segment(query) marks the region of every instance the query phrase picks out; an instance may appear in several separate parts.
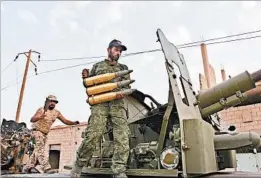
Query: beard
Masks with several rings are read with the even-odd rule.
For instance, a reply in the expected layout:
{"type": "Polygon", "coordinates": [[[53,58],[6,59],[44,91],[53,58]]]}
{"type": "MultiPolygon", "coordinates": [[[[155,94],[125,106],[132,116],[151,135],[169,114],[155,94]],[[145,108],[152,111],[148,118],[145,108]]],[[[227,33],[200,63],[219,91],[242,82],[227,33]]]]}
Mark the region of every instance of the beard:
{"type": "Polygon", "coordinates": [[[109,55],[109,57],[111,60],[118,61],[118,60],[120,56],[121,55],[116,55],[114,56],[110,50],[109,55]]]}
{"type": "Polygon", "coordinates": [[[50,104],[48,108],[50,109],[48,110],[53,110],[55,107],[56,106],[52,104],[51,105],[50,104]]]}

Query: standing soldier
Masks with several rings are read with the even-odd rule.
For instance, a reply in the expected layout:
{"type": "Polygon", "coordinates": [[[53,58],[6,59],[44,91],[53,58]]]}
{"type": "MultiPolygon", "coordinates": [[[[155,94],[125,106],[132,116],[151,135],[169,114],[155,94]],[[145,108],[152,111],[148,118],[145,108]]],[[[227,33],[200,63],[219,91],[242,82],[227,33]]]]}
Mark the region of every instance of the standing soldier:
{"type": "Polygon", "coordinates": [[[47,136],[53,123],[55,122],[56,118],[57,118],[65,124],[68,125],[76,125],[80,123],[77,121],[73,122],[69,120],[66,119],[55,107],[58,102],[58,101],[55,96],[51,95],[49,95],[46,99],[45,106],[38,109],[35,114],[31,119],[32,125],[32,134],[35,141],[35,145],[34,150],[29,160],[25,166],[24,167],[24,172],[28,173],[33,168],[34,168],[40,173],[51,173],[51,166],[49,163],[49,159],[48,150],[45,150],[47,141],[47,136]],[[39,162],[37,166],[36,163],[39,162]]]}
{"type": "MultiPolygon", "coordinates": [[[[117,178],[127,178],[125,173],[127,161],[129,154],[129,138],[130,132],[127,121],[126,117],[126,111],[124,107],[124,102],[122,98],[115,100],[91,106],[91,116],[89,120],[89,123],[85,131],[86,132],[85,137],[82,142],[77,151],[76,156],[76,160],[74,163],[71,173],[71,177],[80,177],[81,171],[84,166],[87,167],[94,151],[95,151],[95,146],[97,142],[100,142],[102,136],[105,130],[108,119],[110,119],[110,123],[112,123],[113,130],[114,144],[114,152],[112,160],[112,164],[111,168],[117,178]]],[[[116,72],[123,70],[128,70],[128,66],[118,63],[118,60],[122,52],[128,50],[125,46],[121,44],[121,42],[117,40],[114,40],[109,43],[107,50],[108,54],[108,58],[101,62],[95,64],[90,72],[88,77],[88,70],[83,70],[82,75],[83,78],[90,77],[107,73],[111,73],[116,72]]],[[[131,79],[129,75],[124,75],[126,76],[116,78],[111,82],[114,82],[131,79]]],[[[130,88],[130,86],[127,86],[123,88],[130,88]]],[[[113,91],[117,91],[120,89],[116,89],[113,91]]]]}

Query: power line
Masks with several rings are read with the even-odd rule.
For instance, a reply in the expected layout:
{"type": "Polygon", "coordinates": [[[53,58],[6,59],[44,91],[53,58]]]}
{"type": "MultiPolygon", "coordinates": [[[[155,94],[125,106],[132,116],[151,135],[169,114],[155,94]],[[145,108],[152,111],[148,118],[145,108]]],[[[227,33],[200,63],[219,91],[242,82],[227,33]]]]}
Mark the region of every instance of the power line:
{"type": "Polygon", "coordinates": [[[259,38],[261,37],[261,35],[256,35],[258,36],[248,37],[242,38],[230,40],[219,41],[217,42],[207,43],[206,45],[218,44],[223,43],[231,42],[238,41],[246,40],[250,39],[259,38]]]}
{"type": "MultiPolygon", "coordinates": [[[[261,32],[261,30],[254,30],[256,31],[252,31],[241,33],[230,35],[225,36],[221,37],[218,37],[205,40],[197,41],[177,45],[175,46],[179,49],[190,47],[198,46],[199,44],[211,41],[224,39],[227,38],[240,36],[250,34],[261,32]],[[196,44],[198,45],[195,45],[196,44]]],[[[47,60],[40,60],[45,62],[50,61],[61,61],[78,60],[88,59],[103,58],[107,56],[94,56],[92,57],[84,57],[66,58],[61,59],[47,60]]],[[[130,56],[138,54],[146,53],[151,52],[161,51],[161,49],[154,49],[156,50],[140,51],[142,52],[129,53],[122,56],[123,57],[130,56]]]]}
{"type": "Polygon", "coordinates": [[[77,67],[84,65],[92,64],[97,62],[99,61],[94,61],[86,63],[85,63],[69,66],[60,68],[52,70],[45,71],[40,73],[37,74],[40,75],[52,72],[63,70],[72,68],[77,67]]]}
{"type": "MultiPolygon", "coordinates": [[[[52,70],[45,71],[43,72],[37,73],[37,75],[30,75],[28,78],[28,79],[36,76],[52,72],[54,72],[58,71],[72,68],[84,65],[92,64],[97,62],[99,61],[91,61],[93,62],[84,63],[71,66],[69,66],[65,67],[52,70]]],[[[20,81],[21,83],[21,80],[17,81],[16,79],[9,83],[6,87],[5,87],[0,90],[2,91],[10,87],[19,83],[20,81]]],[[[23,72],[19,77],[20,79],[23,75],[23,72]]]]}
{"type": "MultiPolygon", "coordinates": [[[[250,39],[259,38],[261,37],[261,35],[257,35],[257,36],[248,37],[235,39],[230,40],[226,40],[214,42],[206,43],[204,44],[207,45],[218,44],[231,42],[238,41],[246,40],[250,39]]],[[[182,47],[181,47],[178,49],[193,47],[200,46],[200,44],[195,44],[197,45],[193,45],[182,47]]]]}
{"type": "MultiPolygon", "coordinates": [[[[97,60],[86,63],[83,63],[75,65],[68,66],[56,69],[46,71],[38,73],[37,75],[41,75],[44,74],[58,71],[68,69],[85,65],[91,64],[102,61],[103,60],[97,60]]],[[[250,39],[259,38],[261,37],[261,35],[257,35],[257,36],[241,38],[230,40],[226,40],[214,42],[206,43],[206,45],[209,45],[218,44],[232,42],[246,40],[250,39]]],[[[139,52],[131,53],[127,54],[121,57],[127,57],[141,54],[154,52],[163,51],[160,49],[156,49],[152,50],[148,50],[139,52]]],[[[194,44],[196,45],[192,45],[181,47],[178,49],[184,48],[182,49],[186,48],[200,46],[200,44],[194,44]]],[[[21,81],[19,81],[17,82],[9,85],[1,89],[1,91],[2,91],[16,84],[21,81]]],[[[36,75],[32,75],[28,77],[28,79],[32,77],[36,76],[36,75]]]]}
{"type": "Polygon", "coordinates": [[[12,60],[1,72],[1,74],[12,65],[14,61],[12,60]]]}
{"type": "MultiPolygon", "coordinates": [[[[7,85],[7,86],[1,89],[1,91],[6,89],[7,88],[8,88],[19,83],[20,82],[22,81],[20,80],[23,76],[24,73],[21,73],[17,78],[8,84],[7,85]]],[[[30,69],[34,66],[30,66],[30,68],[28,69],[30,69]]],[[[33,76],[35,76],[34,74],[33,76]]]]}
{"type": "Polygon", "coordinates": [[[225,36],[221,37],[212,38],[205,40],[197,41],[189,43],[183,44],[181,45],[184,46],[189,45],[197,43],[204,43],[210,41],[223,39],[233,37],[245,35],[250,34],[261,32],[261,30],[255,30],[257,31],[252,31],[241,33],[230,35],[225,36]]]}
{"type": "Polygon", "coordinates": [[[88,59],[103,58],[107,56],[95,56],[93,57],[82,57],[68,58],[61,59],[49,60],[40,60],[45,62],[46,61],[60,61],[73,60],[77,60],[88,59]]]}

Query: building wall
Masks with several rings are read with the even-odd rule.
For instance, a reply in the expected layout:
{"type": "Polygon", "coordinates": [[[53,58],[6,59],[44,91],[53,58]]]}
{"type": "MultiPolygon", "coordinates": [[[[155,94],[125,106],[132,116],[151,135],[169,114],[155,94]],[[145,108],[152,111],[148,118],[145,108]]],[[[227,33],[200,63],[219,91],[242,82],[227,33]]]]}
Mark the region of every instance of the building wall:
{"type": "Polygon", "coordinates": [[[60,156],[59,167],[59,171],[63,171],[64,166],[67,165],[72,165],[76,155],[76,151],[81,143],[82,140],[81,135],[84,130],[87,126],[87,123],[82,123],[82,124],[75,126],[59,126],[53,127],[48,135],[48,137],[47,146],[49,150],[51,145],[57,145],[56,147],[60,145],[60,156]]]}
{"type": "Polygon", "coordinates": [[[261,103],[257,103],[259,104],[256,104],[245,106],[231,108],[227,110],[222,111],[219,113],[222,120],[221,119],[221,124],[224,125],[235,125],[238,131],[252,131],[257,132],[261,134],[261,103]]]}
{"type": "MultiPolygon", "coordinates": [[[[238,131],[252,131],[257,132],[261,134],[261,103],[256,103],[258,104],[253,104],[245,106],[236,107],[230,108],[231,109],[221,111],[219,114],[221,116],[222,120],[221,119],[221,124],[226,125],[234,125],[237,127],[238,131]]],[[[261,94],[261,83],[256,83],[256,88],[251,90],[252,92],[257,94],[257,93],[261,94]]]]}

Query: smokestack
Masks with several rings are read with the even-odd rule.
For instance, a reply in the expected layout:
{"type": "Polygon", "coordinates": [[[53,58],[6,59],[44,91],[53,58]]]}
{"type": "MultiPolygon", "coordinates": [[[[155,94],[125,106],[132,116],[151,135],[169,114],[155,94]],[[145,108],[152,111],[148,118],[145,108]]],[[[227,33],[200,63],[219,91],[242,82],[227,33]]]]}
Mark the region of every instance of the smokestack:
{"type": "Polygon", "coordinates": [[[226,79],[226,75],[224,67],[222,70],[221,68],[222,81],[225,81],[226,79]]]}
{"type": "Polygon", "coordinates": [[[207,87],[209,88],[211,87],[210,80],[210,75],[209,64],[207,52],[206,46],[203,42],[201,45],[201,50],[203,62],[205,76],[207,83],[207,87]]]}

